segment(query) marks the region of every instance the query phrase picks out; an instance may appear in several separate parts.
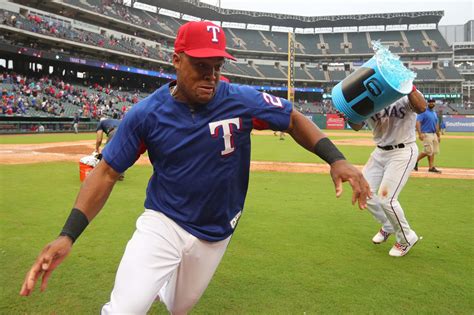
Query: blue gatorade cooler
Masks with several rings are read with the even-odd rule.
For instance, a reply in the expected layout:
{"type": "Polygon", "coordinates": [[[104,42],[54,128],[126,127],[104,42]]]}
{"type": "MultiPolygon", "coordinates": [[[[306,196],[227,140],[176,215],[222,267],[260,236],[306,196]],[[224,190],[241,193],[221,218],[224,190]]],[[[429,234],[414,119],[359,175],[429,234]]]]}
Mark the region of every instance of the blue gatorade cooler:
{"type": "Polygon", "coordinates": [[[375,55],[374,56],[346,78],[335,86],[332,91],[332,101],[337,110],[341,112],[352,122],[359,123],[367,119],[374,114],[393,103],[393,102],[410,93],[412,89],[412,81],[406,81],[399,84],[399,88],[393,85],[393,78],[387,79],[388,73],[384,73],[375,55]]]}

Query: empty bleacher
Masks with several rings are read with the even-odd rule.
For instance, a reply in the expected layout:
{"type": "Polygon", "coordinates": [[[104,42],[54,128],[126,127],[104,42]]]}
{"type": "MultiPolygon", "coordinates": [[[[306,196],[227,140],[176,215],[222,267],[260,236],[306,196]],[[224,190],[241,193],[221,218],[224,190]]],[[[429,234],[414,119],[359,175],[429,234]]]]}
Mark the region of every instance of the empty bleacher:
{"type": "Polygon", "coordinates": [[[266,78],[273,79],[277,78],[278,79],[285,79],[286,77],[285,73],[282,72],[277,66],[273,65],[267,65],[259,64],[258,66],[257,64],[257,68],[265,77],[266,78]]]}
{"type": "Polygon", "coordinates": [[[461,75],[459,73],[457,69],[451,66],[441,69],[446,79],[451,80],[458,80],[463,79],[461,75]]]}
{"type": "Polygon", "coordinates": [[[351,43],[352,48],[349,50],[351,54],[361,54],[372,53],[372,49],[370,48],[369,47],[367,40],[366,32],[363,32],[359,33],[347,33],[348,42],[351,43]]]}
{"type": "Polygon", "coordinates": [[[425,39],[421,31],[417,30],[413,30],[409,31],[404,31],[405,34],[409,43],[409,46],[408,51],[411,52],[431,52],[431,48],[425,45],[424,43],[425,39]]]}
{"type": "Polygon", "coordinates": [[[381,43],[385,43],[386,46],[389,42],[390,43],[389,48],[390,51],[394,53],[399,53],[403,52],[403,49],[399,45],[400,42],[404,42],[404,40],[400,32],[401,31],[390,31],[386,32],[370,32],[370,36],[372,41],[380,41],[381,43]]]}
{"type": "Polygon", "coordinates": [[[258,78],[262,78],[262,77],[253,67],[248,64],[236,63],[233,64],[240,69],[240,71],[244,72],[247,76],[258,78]]]}
{"type": "Polygon", "coordinates": [[[277,52],[288,53],[288,33],[274,32],[262,32],[267,39],[272,41],[275,44],[277,52]]]}
{"type": "Polygon", "coordinates": [[[295,69],[295,78],[298,80],[312,80],[312,78],[308,75],[304,69],[299,66],[296,66],[295,69]]]}
{"type": "Polygon", "coordinates": [[[341,47],[341,43],[345,42],[344,41],[343,34],[341,33],[326,33],[328,34],[323,34],[324,42],[329,46],[325,48],[328,54],[344,54],[345,50],[341,47]]]}
{"type": "Polygon", "coordinates": [[[440,79],[435,69],[422,69],[424,70],[419,69],[417,70],[414,71],[418,74],[415,80],[416,81],[420,80],[431,81],[438,80],[440,79]]]}
{"type": "Polygon", "coordinates": [[[254,51],[270,51],[274,52],[270,46],[265,45],[263,37],[256,31],[250,31],[239,29],[232,29],[232,31],[235,35],[236,37],[241,39],[245,44],[247,50],[254,51]]]}
{"type": "Polygon", "coordinates": [[[320,35],[314,34],[296,34],[295,38],[297,42],[298,42],[303,46],[302,49],[304,50],[305,54],[314,55],[321,55],[323,51],[319,48],[317,44],[320,43],[319,36],[320,35]]]}
{"type": "Polygon", "coordinates": [[[345,71],[339,70],[331,70],[333,71],[329,71],[330,80],[333,81],[338,82],[346,78],[347,75],[346,75],[345,71]]]}
{"type": "Polygon", "coordinates": [[[451,50],[446,41],[441,34],[439,30],[425,30],[426,33],[430,39],[435,41],[436,45],[435,46],[436,49],[440,51],[449,51],[451,50]]]}
{"type": "Polygon", "coordinates": [[[307,67],[308,72],[313,76],[316,81],[326,81],[325,74],[324,76],[324,71],[318,69],[314,67],[307,67]]]}

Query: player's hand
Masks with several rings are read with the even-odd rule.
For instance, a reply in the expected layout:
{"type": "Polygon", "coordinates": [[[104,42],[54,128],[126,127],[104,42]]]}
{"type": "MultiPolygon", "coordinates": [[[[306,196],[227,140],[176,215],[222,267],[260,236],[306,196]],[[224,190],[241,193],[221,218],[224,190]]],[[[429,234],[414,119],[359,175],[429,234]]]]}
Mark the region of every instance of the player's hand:
{"type": "Polygon", "coordinates": [[[420,141],[423,141],[424,139],[424,134],[420,133],[419,136],[420,141]]]}
{"type": "Polygon", "coordinates": [[[20,295],[25,296],[29,296],[34,289],[37,279],[42,276],[41,287],[41,292],[46,289],[49,278],[54,270],[68,255],[72,247],[72,240],[66,236],[60,236],[60,237],[47,245],[44,248],[38,256],[35,262],[26,275],[24,282],[20,291],[20,295]]]}
{"type": "Polygon", "coordinates": [[[442,142],[441,141],[441,139],[440,135],[437,135],[438,143],[442,142]]]}
{"type": "Polygon", "coordinates": [[[352,202],[353,206],[358,200],[359,208],[362,209],[366,209],[367,205],[367,199],[371,197],[371,193],[369,185],[363,176],[361,172],[352,165],[345,160],[340,160],[330,164],[331,168],[330,173],[332,178],[335,185],[336,193],[336,197],[339,198],[343,192],[342,183],[347,181],[351,186],[353,191],[352,198],[352,202]]]}

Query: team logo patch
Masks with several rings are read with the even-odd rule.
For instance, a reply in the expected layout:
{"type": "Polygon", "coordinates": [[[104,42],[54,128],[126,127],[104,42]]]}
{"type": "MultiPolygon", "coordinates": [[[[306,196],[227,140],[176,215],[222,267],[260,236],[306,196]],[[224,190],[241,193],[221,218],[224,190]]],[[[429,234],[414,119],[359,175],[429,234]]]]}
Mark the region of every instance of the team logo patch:
{"type": "Polygon", "coordinates": [[[207,28],[207,32],[212,31],[212,36],[213,34],[211,41],[216,43],[218,42],[218,38],[217,35],[220,31],[220,28],[217,26],[212,25],[208,25],[207,28]]]}
{"type": "Polygon", "coordinates": [[[213,137],[217,137],[219,133],[219,129],[222,129],[222,136],[224,139],[224,150],[220,154],[224,156],[231,154],[235,149],[233,134],[234,129],[240,130],[242,123],[240,118],[232,118],[228,119],[209,123],[210,132],[213,137]]]}

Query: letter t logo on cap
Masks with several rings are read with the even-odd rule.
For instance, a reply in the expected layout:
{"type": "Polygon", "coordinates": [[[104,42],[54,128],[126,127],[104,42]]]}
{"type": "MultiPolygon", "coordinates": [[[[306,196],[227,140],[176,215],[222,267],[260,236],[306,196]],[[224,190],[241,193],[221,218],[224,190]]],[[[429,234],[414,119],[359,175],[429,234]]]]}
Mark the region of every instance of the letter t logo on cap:
{"type": "Polygon", "coordinates": [[[218,26],[212,25],[207,25],[207,31],[209,32],[211,30],[213,34],[212,40],[210,41],[214,42],[218,42],[217,33],[220,32],[220,28],[218,26]]]}

